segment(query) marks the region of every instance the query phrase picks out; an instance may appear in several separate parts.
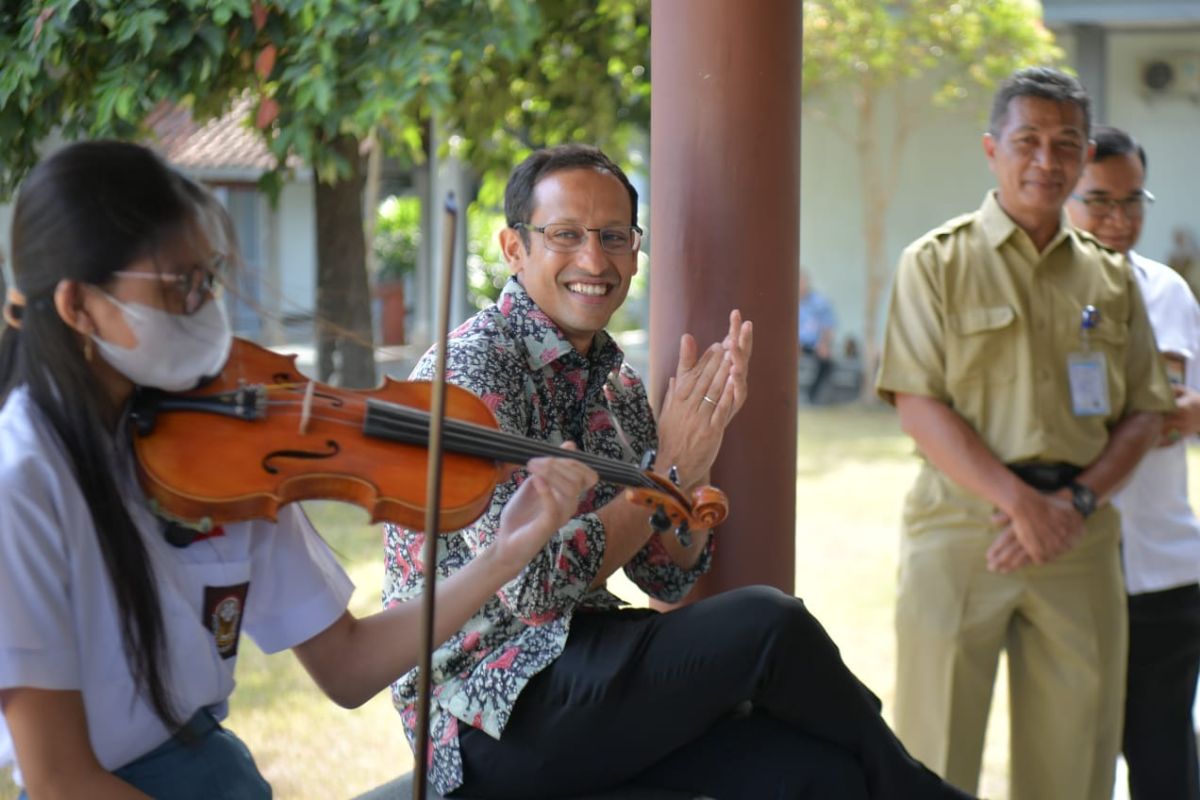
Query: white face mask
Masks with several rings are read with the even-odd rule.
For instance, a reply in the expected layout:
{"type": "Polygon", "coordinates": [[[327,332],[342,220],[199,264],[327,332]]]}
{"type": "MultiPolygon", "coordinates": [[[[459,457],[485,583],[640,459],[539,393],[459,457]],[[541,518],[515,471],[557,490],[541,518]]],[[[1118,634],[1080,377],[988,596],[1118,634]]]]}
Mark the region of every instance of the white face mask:
{"type": "Polygon", "coordinates": [[[105,292],[106,297],[121,310],[127,325],[138,342],[131,349],[103,340],[93,333],[92,338],[107,363],[135,384],[174,392],[188,390],[197,386],[203,378],[219,374],[228,358],[232,344],[232,332],[223,304],[217,298],[210,298],[192,315],[178,315],[144,304],[120,301],[105,292]]]}

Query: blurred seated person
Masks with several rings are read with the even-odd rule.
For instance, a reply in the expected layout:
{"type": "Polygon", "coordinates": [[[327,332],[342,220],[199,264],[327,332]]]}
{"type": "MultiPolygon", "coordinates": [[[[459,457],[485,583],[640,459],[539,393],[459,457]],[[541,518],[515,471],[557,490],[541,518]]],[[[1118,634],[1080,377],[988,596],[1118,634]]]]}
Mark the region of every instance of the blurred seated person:
{"type": "Polygon", "coordinates": [[[812,290],[807,270],[801,268],[799,280],[799,342],[802,353],[815,357],[817,366],[815,375],[807,389],[807,399],[810,404],[815,403],[823,386],[830,376],[833,367],[832,348],[836,318],[831,305],[824,295],[812,290]]]}

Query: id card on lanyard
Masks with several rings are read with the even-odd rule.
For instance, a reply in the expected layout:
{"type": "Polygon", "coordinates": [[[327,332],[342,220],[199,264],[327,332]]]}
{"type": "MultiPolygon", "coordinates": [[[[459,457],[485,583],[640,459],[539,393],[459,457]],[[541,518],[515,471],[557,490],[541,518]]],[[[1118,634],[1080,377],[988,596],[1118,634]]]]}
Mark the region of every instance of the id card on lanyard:
{"type": "Polygon", "coordinates": [[[1107,416],[1110,412],[1109,388],[1107,382],[1107,363],[1104,353],[1091,351],[1090,334],[1099,322],[1099,312],[1093,305],[1086,305],[1082,312],[1080,329],[1081,351],[1068,354],[1067,360],[1068,376],[1073,412],[1077,416],[1107,416]]]}

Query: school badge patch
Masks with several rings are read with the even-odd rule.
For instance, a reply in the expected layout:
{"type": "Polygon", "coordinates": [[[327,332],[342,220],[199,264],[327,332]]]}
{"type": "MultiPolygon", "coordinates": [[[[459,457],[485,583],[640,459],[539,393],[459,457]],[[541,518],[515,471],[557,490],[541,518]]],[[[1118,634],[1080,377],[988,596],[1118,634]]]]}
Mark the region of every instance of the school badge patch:
{"type": "Polygon", "coordinates": [[[245,601],[248,592],[249,582],[235,585],[216,587],[206,585],[202,610],[202,623],[212,632],[219,655],[224,659],[236,656],[245,601]]]}

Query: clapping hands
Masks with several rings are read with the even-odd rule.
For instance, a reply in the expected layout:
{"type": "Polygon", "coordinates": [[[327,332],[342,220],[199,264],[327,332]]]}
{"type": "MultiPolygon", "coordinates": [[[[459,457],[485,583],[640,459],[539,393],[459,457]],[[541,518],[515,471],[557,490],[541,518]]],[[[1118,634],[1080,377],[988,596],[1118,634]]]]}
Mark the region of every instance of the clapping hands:
{"type": "Polygon", "coordinates": [[[683,489],[705,481],[720,448],[725,429],[744,404],[747,397],[749,366],[753,340],[752,322],[742,320],[740,310],[730,312],[729,330],[723,341],[712,344],[700,354],[695,339],[689,333],[682,336],[676,375],[670,379],[659,417],[659,469],[676,466],[683,489]]]}

